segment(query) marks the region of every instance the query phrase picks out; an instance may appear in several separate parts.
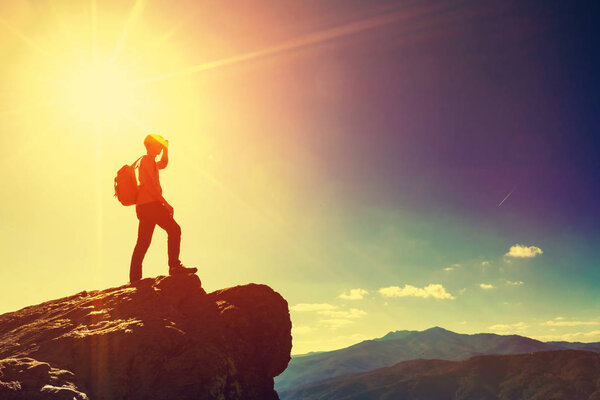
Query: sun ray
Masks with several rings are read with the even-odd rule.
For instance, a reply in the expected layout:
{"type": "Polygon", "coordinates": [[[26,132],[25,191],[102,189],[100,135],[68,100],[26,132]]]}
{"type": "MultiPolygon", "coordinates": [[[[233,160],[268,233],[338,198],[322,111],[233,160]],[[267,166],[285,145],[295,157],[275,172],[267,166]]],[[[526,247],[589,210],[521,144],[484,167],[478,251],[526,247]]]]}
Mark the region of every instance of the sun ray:
{"type": "Polygon", "coordinates": [[[123,110],[118,110],[119,114],[125,119],[142,130],[144,132],[149,132],[151,131],[149,127],[143,123],[137,118],[130,113],[123,110]]]}
{"type": "Polygon", "coordinates": [[[26,44],[37,53],[56,66],[60,66],[59,62],[48,54],[48,53],[39,46],[32,40],[27,36],[4,20],[4,19],[0,18],[0,26],[4,27],[6,30],[26,44]]]}
{"type": "Polygon", "coordinates": [[[68,110],[62,116],[58,118],[46,129],[36,135],[35,138],[30,138],[19,148],[13,149],[9,155],[3,160],[6,165],[11,165],[18,160],[26,157],[26,153],[30,151],[35,144],[41,144],[45,138],[54,132],[72,117],[76,114],[76,109],[73,107],[68,110]]]}
{"type": "Polygon", "coordinates": [[[41,109],[55,105],[55,102],[52,98],[48,100],[39,102],[32,105],[25,106],[23,105],[8,110],[0,111],[0,117],[5,117],[19,114],[23,112],[29,112],[35,110],[41,109]]]}
{"type": "Polygon", "coordinates": [[[103,140],[102,139],[103,135],[102,122],[98,119],[95,124],[96,142],[95,148],[96,152],[95,188],[96,194],[96,253],[97,263],[94,272],[94,276],[98,281],[100,272],[102,271],[103,257],[104,254],[103,249],[104,219],[103,204],[104,192],[102,176],[103,140]]]}
{"type": "Polygon", "coordinates": [[[308,47],[325,42],[356,34],[402,21],[408,18],[413,18],[419,14],[426,14],[443,9],[442,5],[421,10],[417,13],[409,14],[404,10],[369,18],[328,29],[280,44],[263,49],[206,63],[190,66],[177,71],[164,73],[159,75],[131,82],[130,86],[136,86],[148,84],[185,75],[201,72],[236,64],[256,59],[280,54],[308,47]]]}
{"type": "Polygon", "coordinates": [[[157,40],[153,41],[153,44],[149,50],[140,55],[129,63],[125,65],[126,70],[136,66],[142,61],[150,54],[150,50],[155,50],[159,48],[163,44],[166,42],[185,26],[185,22],[180,22],[174,26],[163,34],[157,40]]]}
{"type": "Polygon", "coordinates": [[[77,53],[73,39],[73,34],[69,27],[65,23],[62,17],[59,13],[54,2],[50,0],[50,6],[52,13],[61,33],[65,37],[67,41],[72,54],[77,54],[77,53]]]}
{"type": "MultiPolygon", "coordinates": [[[[36,76],[32,78],[51,84],[58,97],[67,96],[66,101],[56,100],[66,111],[59,119],[48,125],[33,137],[26,139],[12,155],[10,162],[25,156],[36,146],[40,146],[75,115],[96,123],[95,128],[86,129],[95,135],[96,172],[102,169],[104,135],[109,133],[111,126],[125,120],[130,122],[145,132],[152,131],[149,127],[127,108],[117,108],[110,109],[111,116],[106,118],[96,110],[88,110],[99,101],[91,101],[89,97],[104,94],[94,85],[90,85],[90,94],[84,95],[77,89],[73,95],[68,89],[76,81],[78,68],[71,68],[67,73],[48,71],[48,76],[36,76]]],[[[84,20],[83,33],[86,46],[81,49],[76,48],[77,42],[73,40],[71,26],[62,19],[58,8],[53,8],[58,25],[57,30],[70,41],[71,52],[79,58],[80,66],[84,77],[88,77],[87,70],[101,65],[112,64],[122,61],[127,65],[135,65],[143,62],[145,57],[175,35],[186,25],[187,21],[180,21],[147,46],[149,51],[132,60],[126,58],[127,44],[134,39],[134,29],[146,5],[146,0],[137,0],[130,11],[122,32],[108,60],[100,60],[99,48],[103,48],[101,23],[97,0],[89,0],[84,20]]],[[[259,202],[244,197],[242,192],[235,190],[235,186],[220,180],[200,165],[195,158],[181,154],[182,162],[227,199],[247,217],[258,221],[278,236],[289,238],[290,248],[308,260],[319,265],[324,265],[333,261],[329,255],[323,254],[319,249],[320,244],[315,239],[304,237],[298,233],[289,219],[277,209],[271,209],[259,202]]],[[[400,19],[400,15],[363,21],[347,26],[338,27],[272,47],[208,64],[192,67],[191,72],[206,70],[257,58],[278,54],[356,33],[387,24],[400,19]]],[[[95,178],[95,190],[98,197],[97,228],[98,272],[102,264],[103,212],[103,203],[100,198],[101,188],[101,176],[97,174],[95,178]]],[[[49,57],[51,53],[45,53],[41,47],[17,31],[10,31],[39,52],[49,57]]],[[[16,113],[26,111],[25,107],[7,111],[16,113]]],[[[98,76],[90,73],[90,79],[98,76]]],[[[67,54],[70,49],[65,46],[67,54]]]]}
{"type": "Polygon", "coordinates": [[[318,251],[312,249],[314,246],[305,239],[301,237],[289,223],[286,223],[282,217],[273,213],[269,213],[245,200],[244,197],[237,194],[220,180],[216,178],[198,165],[193,159],[187,157],[185,153],[181,153],[179,156],[188,169],[195,171],[197,174],[202,176],[211,184],[252,215],[261,219],[264,226],[270,228],[272,232],[280,236],[285,236],[296,250],[303,255],[313,263],[325,266],[333,264],[334,260],[318,251]]]}
{"type": "MultiPolygon", "coordinates": [[[[240,196],[237,195],[220,181],[207,172],[203,169],[198,167],[197,163],[193,163],[185,154],[181,154],[182,160],[191,168],[204,177],[212,184],[228,195],[231,198],[248,209],[256,212],[251,205],[240,196]]],[[[145,132],[151,132],[151,128],[130,113],[123,110],[118,111],[123,118],[127,120],[145,132]]]]}
{"type": "Polygon", "coordinates": [[[139,17],[140,17],[144,9],[146,4],[146,0],[137,0],[132,8],[120,38],[116,45],[112,55],[108,63],[109,66],[112,66],[119,56],[121,52],[126,41],[130,31],[139,17]]]}
{"type": "Polygon", "coordinates": [[[97,5],[96,0],[90,0],[90,9],[91,29],[92,51],[92,56],[93,64],[96,65],[98,60],[98,51],[97,28],[97,5]]]}

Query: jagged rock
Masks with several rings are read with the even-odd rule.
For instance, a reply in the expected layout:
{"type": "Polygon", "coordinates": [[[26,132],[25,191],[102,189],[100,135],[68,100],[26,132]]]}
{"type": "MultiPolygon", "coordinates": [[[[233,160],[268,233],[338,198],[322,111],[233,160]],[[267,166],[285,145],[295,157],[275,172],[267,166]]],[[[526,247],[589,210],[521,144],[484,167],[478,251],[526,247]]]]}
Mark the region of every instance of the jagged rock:
{"type": "Polygon", "coordinates": [[[22,309],[16,312],[0,315],[0,358],[25,359],[42,366],[29,370],[28,375],[9,379],[0,371],[0,394],[10,391],[21,397],[27,385],[34,382],[37,391],[46,399],[103,399],[230,399],[259,400],[279,399],[273,388],[273,378],[285,370],[290,359],[291,343],[291,324],[287,302],[268,286],[253,284],[225,289],[206,294],[195,274],[144,279],[134,286],[130,285],[99,291],[85,292],[22,309]]]}
{"type": "Polygon", "coordinates": [[[48,363],[38,361],[31,358],[11,358],[0,360],[0,399],[23,400],[51,399],[54,400],[88,400],[87,394],[78,391],[72,381],[74,376],[71,372],[51,367],[48,363]]]}

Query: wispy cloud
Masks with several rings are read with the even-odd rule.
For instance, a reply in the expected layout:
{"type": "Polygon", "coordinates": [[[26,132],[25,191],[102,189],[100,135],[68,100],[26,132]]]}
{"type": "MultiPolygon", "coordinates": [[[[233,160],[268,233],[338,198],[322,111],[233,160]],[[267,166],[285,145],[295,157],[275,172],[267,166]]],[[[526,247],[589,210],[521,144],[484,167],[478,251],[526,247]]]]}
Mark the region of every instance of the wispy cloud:
{"type": "Polygon", "coordinates": [[[485,268],[486,267],[488,267],[492,264],[489,261],[485,260],[481,262],[481,266],[485,268]]]}
{"type": "MultiPolygon", "coordinates": [[[[290,310],[298,312],[314,312],[322,319],[318,319],[318,324],[331,329],[334,330],[353,323],[355,320],[367,315],[367,312],[356,308],[351,308],[347,310],[340,309],[338,306],[327,303],[300,303],[290,307],[290,310]]],[[[313,328],[306,326],[295,326],[293,329],[293,333],[300,335],[312,332],[313,328]]]]}
{"type": "Polygon", "coordinates": [[[523,330],[529,326],[524,322],[517,322],[519,323],[507,324],[498,324],[490,326],[487,328],[493,331],[499,331],[503,332],[508,331],[519,331],[523,330]]]}
{"type": "Polygon", "coordinates": [[[453,265],[443,268],[443,270],[448,272],[453,271],[459,268],[460,266],[460,264],[451,264],[453,265]]]}
{"type": "Polygon", "coordinates": [[[483,283],[481,283],[480,282],[479,287],[485,290],[493,289],[495,287],[491,284],[483,283]]]}
{"type": "Polygon", "coordinates": [[[420,288],[410,285],[404,285],[404,287],[392,286],[379,289],[380,294],[386,297],[415,297],[424,298],[447,299],[453,300],[456,298],[446,291],[444,287],[440,284],[430,284],[422,288],[420,288]]]}
{"type": "Polygon", "coordinates": [[[526,246],[518,244],[514,244],[516,245],[511,246],[508,253],[504,255],[515,258],[532,258],[543,253],[542,249],[538,247],[534,246],[526,246]]]}
{"type": "Polygon", "coordinates": [[[342,318],[333,318],[329,319],[323,319],[319,320],[319,323],[324,326],[332,330],[335,330],[340,328],[351,324],[354,323],[354,320],[342,318]]]}
{"type": "Polygon", "coordinates": [[[543,341],[572,341],[595,342],[600,341],[600,330],[593,330],[595,331],[583,332],[579,332],[563,334],[555,335],[548,335],[534,336],[535,339],[543,341]]]}
{"type": "Polygon", "coordinates": [[[326,303],[299,303],[289,308],[293,311],[304,312],[310,312],[319,311],[334,310],[338,308],[337,306],[326,303]]]}
{"type": "Polygon", "coordinates": [[[506,285],[511,286],[521,286],[525,283],[522,281],[515,281],[505,280],[506,285]]]}
{"type": "Polygon", "coordinates": [[[355,320],[364,316],[368,314],[365,311],[353,308],[348,311],[341,310],[337,311],[327,310],[319,311],[318,314],[330,317],[330,318],[319,319],[319,324],[320,324],[332,330],[335,330],[342,327],[346,326],[355,322],[355,320]]]}
{"type": "Polygon", "coordinates": [[[344,292],[338,297],[345,300],[359,300],[363,299],[363,297],[369,293],[367,290],[359,288],[355,288],[357,289],[351,289],[348,293],[344,292]]]}
{"type": "Polygon", "coordinates": [[[364,311],[356,308],[352,308],[348,311],[342,310],[326,310],[318,311],[318,314],[336,318],[359,318],[368,314],[364,311]]]}
{"type": "Polygon", "coordinates": [[[587,326],[593,326],[600,325],[600,321],[570,321],[560,320],[554,319],[556,320],[551,320],[543,322],[540,325],[548,326],[561,327],[587,326]]]}

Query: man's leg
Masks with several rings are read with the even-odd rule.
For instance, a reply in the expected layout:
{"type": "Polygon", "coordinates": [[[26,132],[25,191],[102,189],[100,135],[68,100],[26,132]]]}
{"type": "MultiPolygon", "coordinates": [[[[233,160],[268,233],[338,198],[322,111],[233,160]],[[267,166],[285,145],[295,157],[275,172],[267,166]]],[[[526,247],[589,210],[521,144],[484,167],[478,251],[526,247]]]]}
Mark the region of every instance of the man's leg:
{"type": "Polygon", "coordinates": [[[139,224],[137,242],[134,249],[131,261],[130,270],[130,282],[132,283],[138,281],[142,278],[142,262],[151,242],[152,237],[155,226],[155,223],[145,219],[140,219],[139,224]]]}
{"type": "Polygon", "coordinates": [[[169,267],[175,267],[181,264],[179,257],[180,251],[181,231],[180,227],[164,206],[161,206],[160,212],[156,213],[156,223],[168,233],[168,263],[169,267]]]}

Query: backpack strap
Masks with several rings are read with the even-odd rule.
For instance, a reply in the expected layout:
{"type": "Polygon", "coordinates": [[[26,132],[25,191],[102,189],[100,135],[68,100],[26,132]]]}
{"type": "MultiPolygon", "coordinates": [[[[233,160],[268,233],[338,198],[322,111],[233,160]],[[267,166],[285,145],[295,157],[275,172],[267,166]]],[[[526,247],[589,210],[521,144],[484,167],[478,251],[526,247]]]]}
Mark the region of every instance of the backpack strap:
{"type": "Polygon", "coordinates": [[[138,165],[138,161],[139,161],[144,157],[142,156],[140,157],[131,164],[132,165],[130,166],[135,168],[136,166],[137,163],[138,165]]]}

